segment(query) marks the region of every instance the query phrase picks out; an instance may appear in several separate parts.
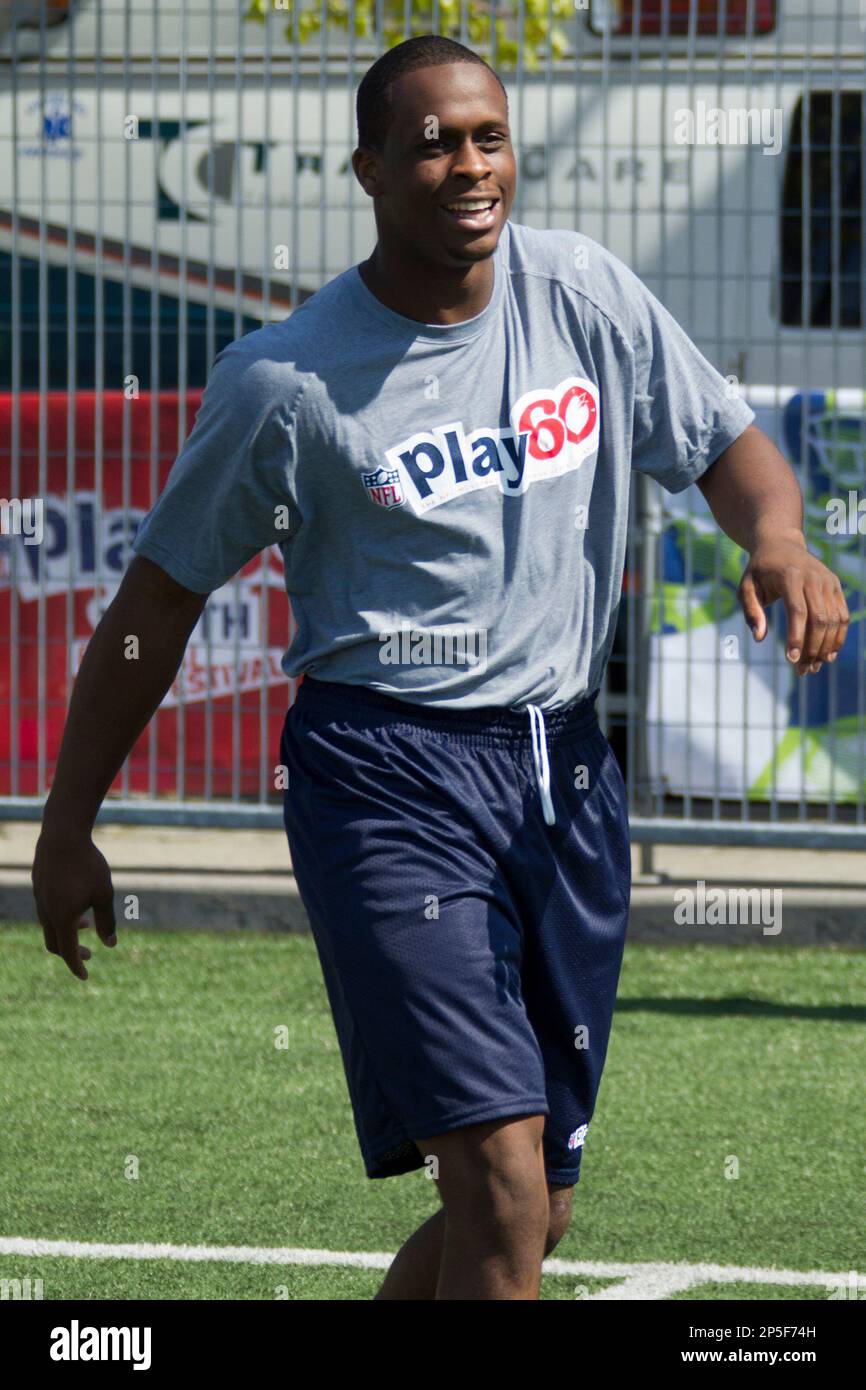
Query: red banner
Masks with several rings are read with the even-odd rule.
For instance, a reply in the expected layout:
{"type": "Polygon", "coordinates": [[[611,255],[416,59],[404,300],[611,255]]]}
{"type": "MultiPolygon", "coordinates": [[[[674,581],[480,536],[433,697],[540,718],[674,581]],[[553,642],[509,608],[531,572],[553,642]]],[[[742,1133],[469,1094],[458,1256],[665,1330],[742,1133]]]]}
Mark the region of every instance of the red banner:
{"type": "MultiPolygon", "coordinates": [[[[40,727],[47,785],[51,782],[74,673],[101,613],[112,599],[132,555],[131,540],[162,487],[179,449],[179,392],[144,393],[130,401],[121,393],[78,392],[71,402],[65,391],[42,396],[44,443],[40,451],[40,395],[23,392],[18,398],[19,473],[12,478],[13,397],[0,393],[0,794],[39,795],[40,727]],[[125,451],[130,462],[125,494],[122,461],[125,451]],[[40,625],[40,577],[45,598],[44,619],[40,625]],[[43,682],[44,716],[40,709],[40,668],[43,682]],[[97,425],[102,436],[97,468],[97,425]]],[[[280,657],[289,643],[290,617],[279,552],[275,547],[245,568],[236,587],[233,582],[212,595],[190,641],[179,677],[127,761],[130,793],[225,797],[236,795],[258,797],[263,777],[265,790],[273,790],[280,731],[293,688],[280,668],[280,657]]],[[[202,390],[185,393],[186,433],[192,426],[202,390]]]]}

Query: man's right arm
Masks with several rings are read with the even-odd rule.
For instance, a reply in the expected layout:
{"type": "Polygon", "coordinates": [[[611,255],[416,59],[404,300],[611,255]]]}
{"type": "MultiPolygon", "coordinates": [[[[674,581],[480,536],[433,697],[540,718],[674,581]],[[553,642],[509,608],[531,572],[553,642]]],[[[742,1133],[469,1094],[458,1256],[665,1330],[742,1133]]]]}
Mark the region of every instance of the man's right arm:
{"type": "Polygon", "coordinates": [[[154,563],[139,555],[133,558],[116,595],[91,636],[75,681],[51,790],[46,802],[32,873],[34,896],[48,951],[61,955],[76,976],[88,978],[82,962],[91,953],[77,942],[83,913],[92,908],[97,934],[105,944],[114,944],[113,893],[108,865],[90,838],[99,807],[133,746],[167,693],[180,667],[189,637],[209,597],[185,588],[154,563]]]}

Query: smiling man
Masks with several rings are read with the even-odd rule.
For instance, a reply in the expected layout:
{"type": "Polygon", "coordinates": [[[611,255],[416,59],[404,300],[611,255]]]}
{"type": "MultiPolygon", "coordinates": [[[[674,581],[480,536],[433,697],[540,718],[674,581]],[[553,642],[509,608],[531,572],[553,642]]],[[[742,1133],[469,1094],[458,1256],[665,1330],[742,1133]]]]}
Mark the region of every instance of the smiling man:
{"type": "Polygon", "coordinates": [[[121,763],[168,688],[204,599],[262,549],[279,540],[298,630],[284,668],[306,678],[284,724],[281,761],[289,770],[284,816],[297,882],[310,917],[340,1043],[363,1161],[371,1179],[427,1167],[443,1205],[401,1248],[378,1295],[382,1299],[537,1299],[542,1259],[564,1234],[604,1064],[627,925],[631,867],[625,787],[594,711],[621,597],[631,471],[648,474],[675,492],[697,481],[723,530],[750,553],[740,599],[758,641],[767,633],[766,605],[781,598],[788,613],[788,657],[801,675],[836,657],[849,619],[839,583],[805,548],[799,487],[786,462],[669,314],[621,262],[579,232],[535,230],[509,222],[516,180],[505,92],[496,74],[466,47],[429,35],[402,44],[377,61],[360,84],[354,173],[373,202],[379,239],[369,259],[333,280],[285,322],[254,332],[219,353],[191,435],[134,545],[138,554],[90,643],[78,677],[33,870],[45,943],[85,979],[80,914],[93,906],[99,937],[114,943],[109,869],[89,838],[98,807],[121,763]],[[139,634],[141,661],[123,660],[127,633],[139,634]]]}

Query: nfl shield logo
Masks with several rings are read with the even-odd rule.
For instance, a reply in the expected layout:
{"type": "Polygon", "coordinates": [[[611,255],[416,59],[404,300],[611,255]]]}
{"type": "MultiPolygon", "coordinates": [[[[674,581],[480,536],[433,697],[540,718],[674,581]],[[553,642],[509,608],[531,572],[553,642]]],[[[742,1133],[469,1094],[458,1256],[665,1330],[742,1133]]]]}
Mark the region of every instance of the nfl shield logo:
{"type": "Polygon", "coordinates": [[[574,1131],[568,1138],[568,1148],[572,1150],[583,1146],[588,1129],[588,1124],[584,1124],[574,1131]]]}
{"type": "Polygon", "coordinates": [[[370,498],[376,504],[386,508],[390,508],[403,505],[405,498],[397,469],[390,470],[381,466],[373,472],[362,474],[362,480],[370,498]]]}

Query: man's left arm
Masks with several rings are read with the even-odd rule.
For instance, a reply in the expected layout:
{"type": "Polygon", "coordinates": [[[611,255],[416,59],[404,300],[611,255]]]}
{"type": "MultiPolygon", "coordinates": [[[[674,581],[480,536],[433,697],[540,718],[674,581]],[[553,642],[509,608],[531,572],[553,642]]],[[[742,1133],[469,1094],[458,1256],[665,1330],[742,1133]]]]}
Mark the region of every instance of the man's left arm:
{"type": "Polygon", "coordinates": [[[820,670],[824,661],[833,661],[845,640],[850,616],[839,579],[808,551],[803,530],[803,502],[798,482],[788,463],[766,434],[751,424],[696,481],[721,529],[750,555],[737,595],[756,641],[763,641],[768,629],[765,608],[781,598],[787,614],[788,633],[785,653],[799,675],[820,670]]]}

